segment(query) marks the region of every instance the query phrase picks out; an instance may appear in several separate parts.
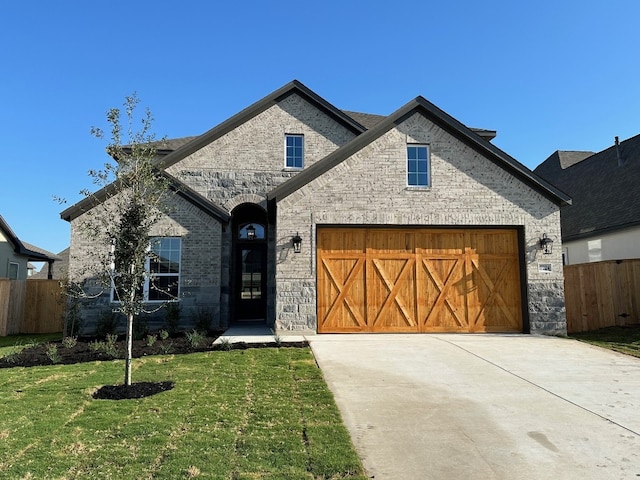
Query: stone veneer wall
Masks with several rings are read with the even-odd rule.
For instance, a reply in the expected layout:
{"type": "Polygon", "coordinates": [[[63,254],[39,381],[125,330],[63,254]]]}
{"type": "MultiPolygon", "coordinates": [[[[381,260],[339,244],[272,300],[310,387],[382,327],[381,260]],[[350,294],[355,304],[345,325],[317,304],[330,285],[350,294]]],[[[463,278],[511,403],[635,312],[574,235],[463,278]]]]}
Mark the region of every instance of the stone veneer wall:
{"type": "Polygon", "coordinates": [[[334,168],[279,202],[277,206],[276,265],[276,328],[284,330],[316,330],[316,226],[324,225],[484,226],[520,226],[524,227],[526,268],[530,329],[531,333],[566,334],[560,235],[560,214],[559,207],[419,114],[415,114],[334,168]],[[430,145],[431,171],[431,186],[427,188],[406,188],[406,147],[407,143],[425,143],[430,145]],[[542,255],[536,248],[537,241],[544,232],[555,241],[552,255],[542,255]],[[302,253],[293,255],[289,244],[291,235],[298,231],[303,239],[302,253]],[[538,263],[551,264],[551,272],[539,272],[538,263]]]}
{"type": "MultiPolygon", "coordinates": [[[[208,199],[232,213],[233,208],[244,203],[253,203],[267,209],[266,194],[295,175],[300,171],[285,168],[285,134],[304,134],[304,167],[308,167],[354,138],[355,134],[295,94],[286,98],[167,169],[167,171],[208,199]]],[[[222,234],[222,267],[221,316],[224,322],[231,321],[231,303],[233,294],[230,290],[232,247],[232,232],[227,231],[222,234]]],[[[267,304],[269,323],[273,323],[274,314],[275,268],[273,254],[270,248],[267,277],[267,304]]],[[[274,233],[274,226],[268,226],[268,237],[271,245],[274,233]]]]}
{"type": "MultiPolygon", "coordinates": [[[[194,325],[196,314],[200,311],[207,312],[210,317],[212,326],[225,326],[224,319],[221,315],[221,299],[222,224],[176,194],[167,198],[170,205],[170,216],[166,216],[154,226],[151,232],[151,236],[173,236],[182,238],[180,290],[181,318],[181,328],[187,329],[194,325]]],[[[88,293],[98,295],[97,298],[82,302],[80,314],[84,322],[84,333],[93,333],[100,316],[114,307],[110,300],[110,290],[96,283],[95,276],[96,269],[108,251],[108,244],[91,241],[81,234],[80,224],[84,219],[83,215],[71,221],[70,280],[86,283],[88,293]]],[[[162,309],[152,315],[141,317],[148,322],[150,328],[159,328],[164,325],[166,312],[162,309]]],[[[99,206],[101,214],[108,211],[99,206]]],[[[92,213],[99,213],[96,208],[92,213]]]]}

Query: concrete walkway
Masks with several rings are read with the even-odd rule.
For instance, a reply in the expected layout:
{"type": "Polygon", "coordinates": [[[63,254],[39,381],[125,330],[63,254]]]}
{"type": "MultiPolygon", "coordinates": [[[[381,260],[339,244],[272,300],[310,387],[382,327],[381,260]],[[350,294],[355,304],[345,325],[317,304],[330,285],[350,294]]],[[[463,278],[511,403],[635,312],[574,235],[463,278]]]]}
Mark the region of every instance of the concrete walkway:
{"type": "Polygon", "coordinates": [[[276,334],[264,324],[256,324],[249,323],[245,324],[233,325],[214,341],[214,345],[226,342],[239,343],[264,343],[269,344],[269,343],[285,345],[288,343],[298,343],[306,340],[305,336],[301,334],[276,334]]]}
{"type": "Polygon", "coordinates": [[[370,477],[376,480],[447,479],[636,479],[640,477],[640,359],[614,353],[566,339],[525,335],[397,335],[316,335],[307,337],[370,477]]]}

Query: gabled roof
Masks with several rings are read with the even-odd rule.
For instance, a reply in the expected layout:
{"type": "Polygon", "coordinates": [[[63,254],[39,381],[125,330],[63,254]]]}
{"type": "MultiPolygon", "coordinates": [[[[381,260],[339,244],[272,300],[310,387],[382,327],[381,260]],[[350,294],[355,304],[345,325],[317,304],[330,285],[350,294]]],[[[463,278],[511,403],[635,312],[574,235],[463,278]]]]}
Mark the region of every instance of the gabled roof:
{"type": "MultiPolygon", "coordinates": [[[[161,173],[168,179],[170,188],[180,196],[213,217],[224,223],[228,223],[230,219],[229,213],[177,179],[166,172],[161,173]]],[[[96,192],[90,197],[84,199],[63,211],[60,215],[63,220],[70,221],[95,207],[97,203],[102,203],[118,191],[119,187],[118,180],[108,185],[96,192]]]]}
{"type": "Polygon", "coordinates": [[[59,260],[60,258],[51,252],[21,241],[6,222],[0,214],[0,230],[2,230],[4,234],[14,246],[14,252],[18,255],[25,256],[30,261],[50,261],[59,260]]]}
{"type": "Polygon", "coordinates": [[[640,180],[640,134],[595,154],[586,155],[591,152],[555,152],[533,171],[573,197],[573,205],[565,207],[561,210],[562,237],[565,241],[604,233],[633,226],[640,225],[640,196],[637,191],[640,180]],[[571,162],[581,156],[581,161],[571,162]]]}
{"type": "Polygon", "coordinates": [[[163,158],[159,159],[158,166],[165,168],[169,167],[228,133],[292,94],[297,94],[357,135],[363,133],[367,129],[357,121],[322,98],[297,80],[294,80],[255,103],[203,134],[191,140],[163,158]]]}
{"type": "MultiPolygon", "coordinates": [[[[359,112],[344,111],[344,113],[348,115],[357,121],[369,130],[369,129],[373,128],[379,123],[386,118],[386,116],[359,112]]],[[[489,141],[496,137],[497,132],[494,130],[475,128],[470,127],[471,130],[486,140],[489,141]]]]}
{"type": "Polygon", "coordinates": [[[345,160],[417,112],[421,114],[478,152],[558,205],[571,204],[571,198],[535,174],[519,162],[443,111],[425,99],[420,95],[378,123],[372,128],[326,157],[312,165],[278,187],[268,194],[268,200],[281,200],[345,160]]]}

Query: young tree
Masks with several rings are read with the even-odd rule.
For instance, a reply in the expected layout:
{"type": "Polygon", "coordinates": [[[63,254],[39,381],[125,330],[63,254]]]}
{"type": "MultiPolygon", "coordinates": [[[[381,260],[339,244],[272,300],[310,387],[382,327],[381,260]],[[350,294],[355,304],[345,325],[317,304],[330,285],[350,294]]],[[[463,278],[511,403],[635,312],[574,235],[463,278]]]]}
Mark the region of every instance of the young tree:
{"type": "MultiPolygon", "coordinates": [[[[104,287],[114,289],[115,312],[122,313],[126,319],[126,330],[125,385],[131,385],[132,342],[134,321],[145,309],[142,287],[150,274],[145,267],[149,254],[150,230],[166,211],[166,197],[169,193],[168,179],[154,162],[157,155],[157,142],[151,130],[153,118],[148,108],[140,118],[136,118],[136,109],[140,101],[135,93],[125,98],[123,113],[119,108],[111,108],[107,114],[110,133],[106,150],[111,158],[101,170],[90,170],[89,174],[94,184],[102,187],[98,194],[86,190],[82,192],[91,202],[91,206],[79,226],[84,236],[95,244],[101,244],[106,248],[93,254],[99,259],[95,263],[101,271],[95,275],[102,279],[104,287]],[[140,121],[139,130],[134,127],[140,121]]],[[[91,134],[99,139],[106,139],[105,133],[101,128],[92,127],[91,134]]],[[[80,289],[76,294],[85,295],[80,289]]]]}

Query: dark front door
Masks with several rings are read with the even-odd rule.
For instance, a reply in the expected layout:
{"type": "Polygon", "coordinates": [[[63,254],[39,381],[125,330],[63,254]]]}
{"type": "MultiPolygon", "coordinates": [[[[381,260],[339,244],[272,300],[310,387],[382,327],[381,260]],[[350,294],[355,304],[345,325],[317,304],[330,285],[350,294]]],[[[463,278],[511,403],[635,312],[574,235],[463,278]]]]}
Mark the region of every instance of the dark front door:
{"type": "Polygon", "coordinates": [[[256,204],[243,204],[232,210],[233,246],[232,273],[233,319],[237,321],[266,321],[267,299],[267,212],[256,204]]]}
{"type": "Polygon", "coordinates": [[[266,304],[266,244],[262,243],[246,243],[238,243],[236,251],[236,296],[236,320],[265,320],[266,304]]]}

